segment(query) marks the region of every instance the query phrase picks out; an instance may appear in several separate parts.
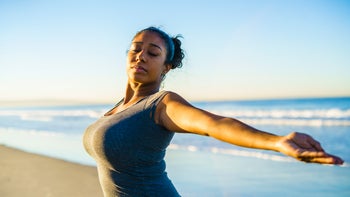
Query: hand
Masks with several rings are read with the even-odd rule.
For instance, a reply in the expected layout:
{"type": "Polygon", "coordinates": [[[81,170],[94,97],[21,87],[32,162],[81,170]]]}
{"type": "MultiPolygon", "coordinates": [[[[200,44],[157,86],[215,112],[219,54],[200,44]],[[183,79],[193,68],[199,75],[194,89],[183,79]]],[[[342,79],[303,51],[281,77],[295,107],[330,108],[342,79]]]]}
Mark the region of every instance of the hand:
{"type": "Polygon", "coordinates": [[[310,136],[306,134],[294,132],[282,137],[277,144],[277,149],[282,153],[295,158],[301,161],[313,163],[330,164],[334,164],[339,165],[343,164],[344,161],[340,158],[336,156],[326,153],[321,146],[320,143],[315,140],[310,136]]]}

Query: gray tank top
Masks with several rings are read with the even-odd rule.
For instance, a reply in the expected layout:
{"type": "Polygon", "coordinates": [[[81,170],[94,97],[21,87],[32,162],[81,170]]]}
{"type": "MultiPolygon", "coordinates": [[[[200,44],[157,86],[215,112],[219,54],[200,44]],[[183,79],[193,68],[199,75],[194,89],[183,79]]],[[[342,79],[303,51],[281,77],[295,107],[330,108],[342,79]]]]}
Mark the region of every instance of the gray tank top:
{"type": "MultiPolygon", "coordinates": [[[[159,196],[165,197],[180,196],[167,176],[165,169],[166,167],[164,159],[167,147],[173,137],[174,133],[155,123],[154,118],[154,113],[157,105],[168,92],[162,91],[144,98],[135,104],[120,112],[107,116],[103,116],[86,129],[83,140],[84,146],[87,152],[96,160],[100,183],[105,197],[124,196],[150,196],[154,197],[159,196]]],[[[120,102],[115,106],[119,106],[120,102]]]]}

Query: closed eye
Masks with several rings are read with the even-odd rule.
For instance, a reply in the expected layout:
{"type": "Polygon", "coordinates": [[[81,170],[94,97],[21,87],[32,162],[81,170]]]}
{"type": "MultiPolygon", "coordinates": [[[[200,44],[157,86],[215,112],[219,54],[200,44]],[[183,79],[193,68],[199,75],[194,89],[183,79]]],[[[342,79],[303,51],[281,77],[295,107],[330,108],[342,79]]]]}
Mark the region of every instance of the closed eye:
{"type": "Polygon", "coordinates": [[[154,57],[158,56],[158,54],[150,52],[148,52],[149,55],[154,57]]]}

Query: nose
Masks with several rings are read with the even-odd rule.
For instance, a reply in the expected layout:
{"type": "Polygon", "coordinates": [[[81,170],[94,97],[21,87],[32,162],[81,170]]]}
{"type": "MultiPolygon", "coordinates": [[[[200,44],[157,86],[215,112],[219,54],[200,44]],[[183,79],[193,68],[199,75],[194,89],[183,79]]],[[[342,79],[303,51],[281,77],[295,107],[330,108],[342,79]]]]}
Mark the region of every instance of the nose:
{"type": "Polygon", "coordinates": [[[139,61],[145,62],[145,58],[144,51],[143,50],[139,52],[136,57],[136,60],[139,61]]]}

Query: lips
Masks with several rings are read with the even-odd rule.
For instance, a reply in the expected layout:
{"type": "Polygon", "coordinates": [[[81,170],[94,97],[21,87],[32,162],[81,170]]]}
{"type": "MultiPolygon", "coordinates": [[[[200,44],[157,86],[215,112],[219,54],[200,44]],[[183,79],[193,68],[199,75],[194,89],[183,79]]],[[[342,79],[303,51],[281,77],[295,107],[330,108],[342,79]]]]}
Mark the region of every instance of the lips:
{"type": "Polygon", "coordinates": [[[135,72],[147,72],[147,71],[144,67],[137,65],[135,66],[131,67],[137,71],[135,72]]]}

